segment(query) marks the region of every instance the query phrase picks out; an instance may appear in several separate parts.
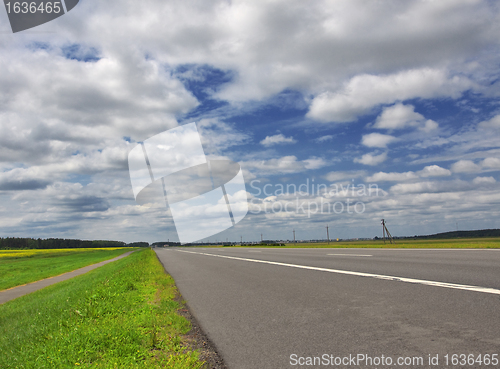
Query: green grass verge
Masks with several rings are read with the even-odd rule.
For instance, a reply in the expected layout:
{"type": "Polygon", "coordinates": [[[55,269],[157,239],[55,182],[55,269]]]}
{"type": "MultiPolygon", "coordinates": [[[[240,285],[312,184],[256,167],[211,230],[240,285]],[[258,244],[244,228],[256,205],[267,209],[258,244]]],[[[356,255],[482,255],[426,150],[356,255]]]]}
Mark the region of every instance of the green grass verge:
{"type": "MultiPolygon", "coordinates": [[[[264,246],[256,244],[252,246],[245,245],[244,247],[286,248],[435,248],[439,249],[452,248],[500,248],[500,238],[458,238],[456,239],[440,239],[414,240],[410,239],[406,240],[396,240],[396,244],[390,244],[388,241],[384,244],[383,240],[344,241],[335,241],[319,243],[290,243],[283,246],[264,246]]],[[[223,246],[225,247],[243,247],[238,245],[236,246],[223,246]]],[[[198,247],[210,247],[201,245],[198,247]]],[[[222,246],[212,246],[214,247],[223,247],[222,246]]]]}
{"type": "Polygon", "coordinates": [[[0,368],[115,368],[203,368],[203,363],[199,361],[197,352],[185,348],[181,336],[190,330],[190,322],[176,313],[179,305],[174,299],[177,292],[173,279],[167,275],[152,250],[146,249],[134,253],[125,258],[98,268],[86,274],[51,286],[0,305],[0,368]]]}
{"type": "Polygon", "coordinates": [[[2,290],[58,275],[89,265],[113,258],[133,249],[130,248],[120,248],[111,250],[101,249],[75,249],[53,250],[49,253],[45,250],[30,250],[29,256],[19,257],[14,252],[12,256],[0,258],[0,290],[2,290]]]}

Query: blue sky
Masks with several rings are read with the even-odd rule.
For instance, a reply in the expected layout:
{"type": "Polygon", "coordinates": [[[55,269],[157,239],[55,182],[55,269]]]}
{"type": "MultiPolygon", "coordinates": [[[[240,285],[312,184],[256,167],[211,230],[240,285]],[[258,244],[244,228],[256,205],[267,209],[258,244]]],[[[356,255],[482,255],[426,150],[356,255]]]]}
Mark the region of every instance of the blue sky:
{"type": "Polygon", "coordinates": [[[209,238],[213,240],[259,240],[261,232],[268,239],[291,239],[294,228],[298,239],[326,238],[325,226],[329,224],[331,238],[380,237],[380,218],[385,218],[393,236],[425,234],[461,229],[500,228],[500,47],[500,8],[496,2],[475,0],[382,2],[344,1],[213,1],[108,1],[103,3],[82,1],[67,15],[26,32],[11,34],[5,11],[0,16],[0,236],[57,237],[151,242],[178,239],[169,209],[143,207],[135,203],[127,167],[127,154],[138,142],[179,125],[196,122],[207,156],[238,161],[245,176],[250,213],[234,227],[209,238]],[[378,191],[363,191],[370,186],[378,191]]]}

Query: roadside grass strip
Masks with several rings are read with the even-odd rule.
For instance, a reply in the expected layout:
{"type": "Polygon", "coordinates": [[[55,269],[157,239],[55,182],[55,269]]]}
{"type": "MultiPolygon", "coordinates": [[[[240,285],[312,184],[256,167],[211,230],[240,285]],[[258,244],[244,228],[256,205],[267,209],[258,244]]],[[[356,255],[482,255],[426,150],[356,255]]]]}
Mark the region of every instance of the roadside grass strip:
{"type": "Polygon", "coordinates": [[[175,312],[181,307],[175,300],[177,292],[173,279],[165,273],[154,252],[148,248],[96,269],[86,274],[51,286],[0,305],[0,368],[148,368],[204,368],[203,363],[198,358],[198,353],[187,348],[181,337],[191,329],[189,321],[175,312]]]}
{"type": "Polygon", "coordinates": [[[0,250],[0,291],[17,286],[62,274],[80,268],[116,257],[126,252],[133,250],[133,248],[85,248],[80,249],[64,249],[20,250],[0,250]]]}

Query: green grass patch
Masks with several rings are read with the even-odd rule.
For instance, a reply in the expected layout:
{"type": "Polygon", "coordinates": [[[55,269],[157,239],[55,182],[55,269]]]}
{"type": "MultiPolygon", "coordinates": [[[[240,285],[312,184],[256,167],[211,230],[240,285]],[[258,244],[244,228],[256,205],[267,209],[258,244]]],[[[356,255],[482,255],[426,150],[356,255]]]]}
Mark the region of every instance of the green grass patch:
{"type": "Polygon", "coordinates": [[[129,248],[113,248],[111,249],[65,249],[43,250],[0,250],[0,290],[2,290],[58,275],[89,265],[113,258],[133,249],[129,248]]]}
{"type": "Polygon", "coordinates": [[[115,262],[105,265],[86,274],[48,287],[33,293],[0,305],[0,368],[138,368],[202,368],[204,364],[198,360],[198,353],[185,348],[181,336],[190,330],[190,322],[175,312],[180,306],[174,299],[177,292],[173,279],[165,273],[154,252],[148,248],[115,262]]]}
{"type": "Polygon", "coordinates": [[[440,239],[414,240],[410,239],[402,240],[395,240],[396,244],[390,244],[387,240],[385,244],[382,240],[344,241],[331,241],[330,243],[292,244],[288,244],[284,247],[315,247],[348,248],[438,248],[436,249],[445,248],[500,248],[500,238],[466,238],[462,239],[440,239]]]}

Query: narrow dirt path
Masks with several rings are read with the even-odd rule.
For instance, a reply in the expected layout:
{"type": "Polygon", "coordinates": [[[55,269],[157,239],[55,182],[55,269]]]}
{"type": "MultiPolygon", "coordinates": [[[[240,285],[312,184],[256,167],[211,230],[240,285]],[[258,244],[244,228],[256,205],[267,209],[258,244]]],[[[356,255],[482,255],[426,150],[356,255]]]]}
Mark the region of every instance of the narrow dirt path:
{"type": "Polygon", "coordinates": [[[56,283],[81,275],[106,264],[120,259],[125,257],[136,251],[137,250],[130,251],[112,259],[107,260],[65,273],[57,276],[51,277],[27,284],[0,291],[0,305],[11,300],[36,291],[43,288],[56,283]]]}

